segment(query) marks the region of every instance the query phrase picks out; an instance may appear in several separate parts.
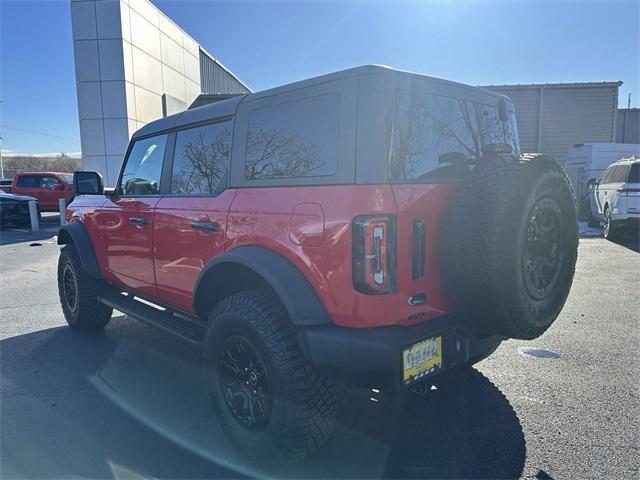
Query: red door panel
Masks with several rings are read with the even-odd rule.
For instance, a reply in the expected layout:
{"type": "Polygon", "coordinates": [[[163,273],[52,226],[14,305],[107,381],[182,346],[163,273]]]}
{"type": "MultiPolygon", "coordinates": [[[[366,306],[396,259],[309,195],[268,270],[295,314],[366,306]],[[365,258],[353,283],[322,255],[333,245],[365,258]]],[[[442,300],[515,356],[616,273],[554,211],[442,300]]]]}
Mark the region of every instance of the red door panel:
{"type": "Polygon", "coordinates": [[[235,190],[227,190],[216,197],[163,197],[156,206],[154,225],[155,274],[159,297],[166,303],[188,312],[192,312],[192,299],[195,283],[200,272],[209,260],[223,252],[226,236],[227,213],[235,195],[235,190]]]}
{"type": "Polygon", "coordinates": [[[112,281],[151,297],[157,297],[153,260],[153,210],[161,197],[120,197],[112,196],[96,211],[95,220],[96,236],[100,239],[98,248],[106,266],[105,270],[112,281]]]}

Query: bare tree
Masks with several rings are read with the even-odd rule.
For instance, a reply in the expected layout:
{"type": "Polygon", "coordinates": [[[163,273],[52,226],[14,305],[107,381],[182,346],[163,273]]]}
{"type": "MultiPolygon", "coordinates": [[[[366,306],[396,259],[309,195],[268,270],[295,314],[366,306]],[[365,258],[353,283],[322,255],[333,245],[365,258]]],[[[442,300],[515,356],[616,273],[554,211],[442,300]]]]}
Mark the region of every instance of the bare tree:
{"type": "Polygon", "coordinates": [[[245,177],[249,179],[305,176],[319,169],[326,164],[320,146],[316,144],[303,142],[301,136],[284,129],[251,129],[248,136],[247,149],[247,157],[245,167],[245,177]]]}

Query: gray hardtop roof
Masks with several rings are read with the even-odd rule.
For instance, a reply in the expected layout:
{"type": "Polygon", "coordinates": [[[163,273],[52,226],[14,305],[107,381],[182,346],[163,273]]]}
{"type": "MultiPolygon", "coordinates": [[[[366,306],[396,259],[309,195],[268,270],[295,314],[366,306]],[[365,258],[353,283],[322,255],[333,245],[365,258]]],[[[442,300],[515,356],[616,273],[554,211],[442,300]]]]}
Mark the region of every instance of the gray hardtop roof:
{"type": "Polygon", "coordinates": [[[246,95],[238,95],[238,96],[185,111],[156,120],[147,124],[133,134],[133,139],[199,122],[203,122],[209,120],[234,115],[237,106],[246,95]]]}
{"type": "Polygon", "coordinates": [[[494,98],[510,100],[507,96],[486,89],[416,73],[404,71],[381,65],[364,65],[332,73],[322,75],[253,93],[235,97],[181,112],[149,123],[134,133],[133,138],[145,136],[155,133],[217,118],[233,115],[238,105],[244,101],[251,101],[332,81],[359,75],[372,74],[378,74],[410,77],[421,80],[426,80],[444,85],[450,85],[465,88],[475,92],[479,91],[494,98]]]}
{"type": "Polygon", "coordinates": [[[247,96],[246,100],[249,101],[266,97],[326,82],[359,75],[372,74],[379,74],[397,76],[411,77],[417,79],[425,80],[446,85],[452,85],[469,89],[473,91],[481,91],[486,94],[496,98],[503,98],[508,99],[508,96],[493,91],[431,76],[397,69],[388,66],[372,64],[359,66],[337,72],[326,74],[272,88],[251,94],[247,96]]]}

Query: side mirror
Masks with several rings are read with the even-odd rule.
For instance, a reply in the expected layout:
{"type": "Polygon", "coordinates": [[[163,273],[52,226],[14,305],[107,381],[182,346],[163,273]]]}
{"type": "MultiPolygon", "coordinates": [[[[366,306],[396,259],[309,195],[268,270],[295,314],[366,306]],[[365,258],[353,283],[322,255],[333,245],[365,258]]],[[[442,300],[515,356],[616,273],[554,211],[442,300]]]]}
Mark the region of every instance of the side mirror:
{"type": "Polygon", "coordinates": [[[56,184],[52,185],[52,190],[55,191],[62,191],[64,190],[64,186],[61,184],[56,184]]]}
{"type": "Polygon", "coordinates": [[[592,187],[598,184],[598,183],[597,179],[593,178],[590,178],[587,182],[587,186],[592,187]]]}
{"type": "Polygon", "coordinates": [[[465,162],[467,158],[465,154],[460,152],[447,152],[442,154],[438,158],[438,162],[441,164],[460,164],[465,162]]]}
{"type": "Polygon", "coordinates": [[[482,149],[483,156],[492,157],[498,155],[506,154],[510,154],[513,152],[513,148],[510,144],[504,143],[496,143],[494,144],[488,144],[483,146],[482,149]]]}
{"type": "Polygon", "coordinates": [[[76,171],[74,173],[73,182],[76,195],[104,195],[104,189],[102,177],[98,172],[88,171],[76,171]]]}

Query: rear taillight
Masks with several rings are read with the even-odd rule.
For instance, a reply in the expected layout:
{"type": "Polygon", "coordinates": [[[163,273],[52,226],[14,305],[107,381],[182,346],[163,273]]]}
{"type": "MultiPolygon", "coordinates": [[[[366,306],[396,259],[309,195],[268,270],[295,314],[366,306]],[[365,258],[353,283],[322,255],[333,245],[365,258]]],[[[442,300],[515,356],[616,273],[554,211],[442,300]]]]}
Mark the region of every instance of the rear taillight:
{"type": "Polygon", "coordinates": [[[389,216],[376,215],[374,216],[362,216],[355,218],[353,226],[353,279],[355,288],[362,293],[375,294],[387,293],[395,291],[395,250],[396,238],[395,217],[389,216]]]}

